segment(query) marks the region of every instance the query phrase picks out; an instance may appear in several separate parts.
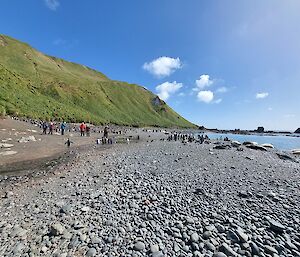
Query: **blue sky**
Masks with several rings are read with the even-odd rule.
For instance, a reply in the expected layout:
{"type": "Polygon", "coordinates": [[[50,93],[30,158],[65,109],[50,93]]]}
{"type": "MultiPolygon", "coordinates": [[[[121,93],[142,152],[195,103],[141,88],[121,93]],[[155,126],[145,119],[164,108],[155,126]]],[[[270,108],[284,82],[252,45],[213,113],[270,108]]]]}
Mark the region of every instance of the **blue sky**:
{"type": "Polygon", "coordinates": [[[139,84],[158,94],[176,111],[191,121],[210,128],[233,128],[252,129],[262,125],[267,129],[294,130],[300,126],[300,6],[299,0],[226,0],[203,1],[199,0],[132,0],[128,1],[116,0],[91,0],[87,1],[71,0],[5,0],[1,2],[0,32],[26,42],[42,52],[86,65],[96,69],[113,79],[139,84]]]}

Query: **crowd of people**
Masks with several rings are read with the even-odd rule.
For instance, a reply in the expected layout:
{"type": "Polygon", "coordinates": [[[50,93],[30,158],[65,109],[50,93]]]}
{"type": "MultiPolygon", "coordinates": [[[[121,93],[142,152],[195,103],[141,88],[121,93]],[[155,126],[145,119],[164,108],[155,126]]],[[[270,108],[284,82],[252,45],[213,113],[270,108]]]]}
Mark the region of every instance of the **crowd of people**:
{"type": "MultiPolygon", "coordinates": [[[[53,122],[49,122],[43,121],[40,126],[42,129],[44,135],[53,135],[54,132],[59,133],[63,136],[67,129],[70,133],[72,131],[77,132],[79,128],[80,136],[82,137],[86,136],[89,137],[91,132],[91,129],[89,125],[84,122],[83,122],[78,126],[74,126],[72,127],[68,125],[64,122],[57,124],[53,122]]],[[[107,126],[105,126],[103,131],[103,135],[101,139],[96,139],[96,144],[113,144],[113,139],[108,137],[109,130],[107,126]]],[[[73,142],[68,138],[66,142],[65,143],[69,148],[73,142]]],[[[121,131],[117,131],[116,134],[121,134],[121,131]]],[[[96,132],[96,130],[93,131],[96,132]]]]}
{"type": "Polygon", "coordinates": [[[58,125],[51,121],[52,122],[48,122],[50,123],[44,121],[41,126],[43,131],[43,134],[49,134],[53,135],[54,130],[56,132],[60,131],[61,135],[64,135],[65,133],[66,127],[67,129],[67,124],[64,122],[63,122],[59,125],[58,125]],[[48,133],[47,131],[48,129],[48,133]]]}
{"type": "MultiPolygon", "coordinates": [[[[54,132],[59,133],[64,136],[66,131],[71,132],[77,132],[79,127],[80,136],[90,136],[91,131],[91,127],[83,121],[78,127],[74,126],[73,127],[69,125],[65,122],[57,123],[52,122],[54,121],[48,122],[45,121],[41,123],[40,126],[42,129],[42,133],[45,135],[53,135],[54,132]]],[[[104,137],[108,138],[108,129],[109,128],[105,127],[104,132],[104,137]]]]}

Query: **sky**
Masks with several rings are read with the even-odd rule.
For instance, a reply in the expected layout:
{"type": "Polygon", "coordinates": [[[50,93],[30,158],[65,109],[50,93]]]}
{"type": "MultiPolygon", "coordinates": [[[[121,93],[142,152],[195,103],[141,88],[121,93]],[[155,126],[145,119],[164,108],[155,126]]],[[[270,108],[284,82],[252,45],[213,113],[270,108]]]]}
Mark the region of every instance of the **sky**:
{"type": "Polygon", "coordinates": [[[300,0],[213,0],[209,1],[195,0],[184,1],[180,0],[88,0],[3,0],[1,4],[0,27],[0,34],[5,34],[25,42],[44,53],[88,66],[102,72],[111,79],[125,81],[142,85],[156,94],[181,115],[192,122],[209,128],[230,129],[254,129],[261,125],[270,130],[294,130],[300,126],[300,0]]]}

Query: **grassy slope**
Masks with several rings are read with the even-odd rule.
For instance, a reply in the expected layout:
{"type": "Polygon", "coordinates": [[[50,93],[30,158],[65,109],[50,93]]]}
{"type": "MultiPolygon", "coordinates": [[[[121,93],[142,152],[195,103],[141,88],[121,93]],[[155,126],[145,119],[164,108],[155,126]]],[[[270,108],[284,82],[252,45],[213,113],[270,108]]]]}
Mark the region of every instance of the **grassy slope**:
{"type": "Polygon", "coordinates": [[[157,96],[142,87],[132,84],[111,80],[101,73],[84,66],[45,55],[37,51],[26,44],[6,36],[0,35],[0,112],[4,112],[21,116],[44,119],[63,119],[68,121],[79,122],[83,120],[92,122],[96,124],[111,123],[123,125],[144,125],[190,127],[195,126],[176,113],[163,102],[158,106],[153,106],[153,99],[157,96]]]}

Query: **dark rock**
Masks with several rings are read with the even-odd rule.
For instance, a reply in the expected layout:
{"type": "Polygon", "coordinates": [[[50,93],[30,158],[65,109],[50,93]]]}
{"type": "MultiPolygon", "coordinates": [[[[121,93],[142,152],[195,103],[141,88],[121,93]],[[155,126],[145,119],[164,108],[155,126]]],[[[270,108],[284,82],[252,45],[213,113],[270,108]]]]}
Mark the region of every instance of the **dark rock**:
{"type": "Polygon", "coordinates": [[[236,253],[234,251],[228,244],[224,243],[219,247],[219,251],[225,253],[227,257],[228,256],[236,256],[236,253]]]}
{"type": "Polygon", "coordinates": [[[252,255],[259,255],[260,253],[259,247],[255,244],[257,243],[251,242],[249,244],[251,248],[252,255]]]}
{"type": "Polygon", "coordinates": [[[227,238],[233,242],[234,243],[238,243],[240,240],[237,234],[231,230],[229,230],[227,234],[227,238]]]}

